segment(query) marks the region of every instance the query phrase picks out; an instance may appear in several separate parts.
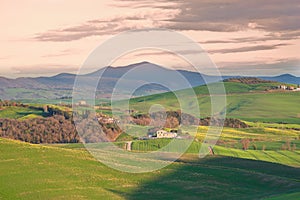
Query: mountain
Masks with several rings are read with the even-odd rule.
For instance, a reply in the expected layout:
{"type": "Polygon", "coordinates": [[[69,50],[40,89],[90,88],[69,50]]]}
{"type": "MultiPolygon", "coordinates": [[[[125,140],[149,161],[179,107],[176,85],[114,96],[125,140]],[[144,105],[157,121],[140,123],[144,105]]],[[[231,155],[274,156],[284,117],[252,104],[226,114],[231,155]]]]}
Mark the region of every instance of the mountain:
{"type": "Polygon", "coordinates": [[[259,77],[262,79],[267,80],[280,82],[284,83],[295,84],[300,84],[300,77],[297,77],[290,74],[284,74],[282,75],[281,75],[273,77],[259,77]]]}
{"type": "MultiPolygon", "coordinates": [[[[172,70],[147,62],[142,62],[126,66],[116,67],[106,67],[91,73],[77,76],[77,79],[81,81],[83,88],[90,89],[91,85],[99,81],[97,89],[97,97],[102,98],[109,97],[114,90],[120,97],[137,96],[146,95],[164,92],[172,90],[179,90],[189,87],[193,87],[226,79],[234,77],[235,76],[225,76],[220,78],[216,76],[211,76],[194,72],[182,70],[172,70]],[[100,81],[99,79],[100,75],[102,75],[100,81]]],[[[55,76],[49,77],[25,78],[9,79],[4,77],[0,77],[0,99],[18,99],[39,98],[52,99],[71,96],[76,76],[75,74],[66,73],[62,73],[55,76]]],[[[272,77],[258,77],[262,79],[286,83],[299,84],[300,82],[300,77],[296,77],[288,74],[272,77]]]]}

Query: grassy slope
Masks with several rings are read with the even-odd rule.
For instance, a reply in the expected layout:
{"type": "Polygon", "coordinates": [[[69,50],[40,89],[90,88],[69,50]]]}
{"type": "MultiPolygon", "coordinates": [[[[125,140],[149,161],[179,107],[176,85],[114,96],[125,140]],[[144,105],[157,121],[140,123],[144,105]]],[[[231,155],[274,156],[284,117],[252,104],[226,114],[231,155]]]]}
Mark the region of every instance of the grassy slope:
{"type": "Polygon", "coordinates": [[[35,98],[46,99],[55,99],[58,97],[71,95],[72,94],[70,90],[63,90],[65,89],[60,90],[42,89],[34,89],[16,88],[8,88],[5,90],[5,94],[11,98],[24,99],[28,99],[35,100],[35,98]]]}
{"type": "Polygon", "coordinates": [[[170,199],[251,199],[268,198],[280,196],[292,195],[298,198],[300,185],[299,169],[281,165],[256,161],[222,157],[209,158],[198,160],[193,157],[185,157],[168,167],[152,173],[133,175],[113,170],[97,162],[85,151],[35,145],[0,139],[0,198],[7,199],[146,199],[155,199],[159,198],[170,199]]]}
{"type": "MultiPolygon", "coordinates": [[[[229,83],[224,83],[227,94],[227,117],[230,117],[242,119],[250,121],[277,122],[275,123],[282,122],[294,124],[300,124],[300,108],[299,104],[300,92],[264,92],[264,89],[274,85],[274,83],[270,84],[271,83],[264,84],[248,85],[240,83],[229,83]]],[[[152,104],[161,104],[168,110],[177,110],[180,108],[176,96],[172,93],[166,93],[131,99],[131,108],[146,113],[152,104]]],[[[199,86],[194,89],[198,99],[201,113],[201,117],[206,117],[211,115],[211,98],[208,94],[207,86],[199,86]]],[[[187,104],[189,103],[189,98],[187,89],[179,92],[184,97],[187,104]]],[[[214,84],[211,86],[217,88],[214,84]]]]}
{"type": "MultiPolygon", "coordinates": [[[[39,117],[43,117],[47,116],[47,113],[45,113],[41,110],[36,109],[32,108],[15,106],[8,106],[10,107],[5,107],[1,110],[0,111],[0,118],[20,119],[29,119],[39,117]]],[[[49,107],[61,110],[62,111],[72,112],[72,109],[64,106],[52,105],[50,105],[48,104],[49,107]]],[[[30,106],[38,107],[42,107],[45,105],[43,104],[37,104],[31,103],[30,106]]]]}
{"type": "MultiPolygon", "coordinates": [[[[233,157],[237,158],[241,158],[253,160],[257,160],[294,166],[300,167],[300,151],[298,150],[293,151],[281,150],[267,150],[261,151],[263,150],[254,150],[250,148],[246,151],[240,149],[224,147],[219,145],[214,147],[214,150],[216,155],[233,157]]],[[[158,140],[138,141],[134,141],[132,147],[133,151],[155,151],[169,144],[170,140],[162,139],[158,140]]],[[[196,155],[199,154],[200,148],[201,148],[201,144],[197,142],[193,142],[186,152],[196,155]]],[[[169,151],[177,152],[177,149],[173,148],[173,149],[168,148],[169,151]]],[[[122,144],[118,143],[121,148],[122,144]]]]}
{"type": "Polygon", "coordinates": [[[13,107],[6,107],[2,110],[0,110],[0,118],[5,118],[20,119],[32,118],[36,117],[41,116],[43,115],[43,111],[38,110],[34,109],[19,107],[15,107],[11,106],[13,107]]]}
{"type": "MultiPolygon", "coordinates": [[[[222,146],[228,147],[232,147],[241,149],[242,145],[240,144],[240,140],[244,138],[248,138],[248,139],[252,140],[250,144],[249,149],[253,149],[253,145],[256,145],[257,149],[261,150],[264,144],[266,150],[280,150],[283,144],[284,144],[288,141],[297,145],[300,146],[300,131],[288,129],[287,127],[292,127],[292,125],[290,124],[280,126],[280,124],[277,125],[280,127],[268,127],[267,124],[261,123],[257,124],[251,123],[252,127],[241,129],[239,129],[224,127],[220,136],[219,141],[223,142],[222,146]]],[[[204,126],[198,128],[197,134],[192,132],[189,134],[195,135],[201,142],[205,136],[209,128],[204,126]]]]}
{"type": "MultiPolygon", "coordinates": [[[[285,164],[293,166],[300,166],[300,151],[295,149],[299,149],[300,143],[299,136],[300,138],[300,131],[288,129],[291,128],[298,128],[299,125],[287,124],[277,124],[255,123],[248,123],[253,127],[240,129],[224,127],[218,141],[218,145],[214,148],[216,155],[228,156],[256,160],[260,160],[277,163],[285,164]],[[249,150],[245,151],[241,150],[242,146],[240,140],[244,138],[250,139],[249,150]],[[292,151],[282,150],[283,145],[286,146],[288,141],[292,151]]],[[[136,151],[155,151],[167,145],[172,139],[153,139],[155,140],[133,141],[132,149],[136,151]]],[[[208,127],[202,126],[198,128],[197,133],[190,131],[189,134],[196,137],[196,141],[193,142],[187,151],[187,153],[197,154],[200,150],[202,141],[203,141],[208,131],[208,127]]],[[[171,151],[176,151],[181,148],[179,144],[178,148],[168,149],[171,151]]],[[[125,144],[121,142],[117,143],[121,148],[125,144]]]]}
{"type": "Polygon", "coordinates": [[[290,93],[269,93],[265,94],[241,95],[233,95],[228,97],[229,102],[228,106],[230,111],[228,113],[229,116],[246,120],[249,119],[257,121],[283,122],[290,123],[300,123],[300,109],[299,104],[300,92],[292,92],[290,93]],[[237,102],[246,102],[239,107],[235,106],[239,103],[237,102]]]}

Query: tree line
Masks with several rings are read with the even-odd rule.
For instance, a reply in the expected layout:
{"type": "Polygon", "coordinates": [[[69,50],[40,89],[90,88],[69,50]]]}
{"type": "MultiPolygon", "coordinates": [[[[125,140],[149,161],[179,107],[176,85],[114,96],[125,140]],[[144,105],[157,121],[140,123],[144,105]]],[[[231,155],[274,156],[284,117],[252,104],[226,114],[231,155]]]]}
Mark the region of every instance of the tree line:
{"type": "Polygon", "coordinates": [[[11,119],[0,119],[0,137],[2,137],[19,140],[36,144],[43,143],[77,143],[81,140],[77,133],[74,125],[71,120],[67,120],[64,116],[56,115],[51,117],[43,118],[35,118],[23,120],[11,119]]]}
{"type": "Polygon", "coordinates": [[[157,127],[172,128],[178,128],[178,126],[183,125],[189,125],[210,126],[221,126],[233,128],[248,128],[248,125],[240,120],[231,118],[227,118],[224,120],[214,117],[209,117],[201,119],[195,117],[189,114],[183,113],[179,111],[169,111],[165,112],[157,112],[149,114],[138,114],[131,116],[131,121],[136,124],[139,125],[145,126],[149,125],[157,127]]]}

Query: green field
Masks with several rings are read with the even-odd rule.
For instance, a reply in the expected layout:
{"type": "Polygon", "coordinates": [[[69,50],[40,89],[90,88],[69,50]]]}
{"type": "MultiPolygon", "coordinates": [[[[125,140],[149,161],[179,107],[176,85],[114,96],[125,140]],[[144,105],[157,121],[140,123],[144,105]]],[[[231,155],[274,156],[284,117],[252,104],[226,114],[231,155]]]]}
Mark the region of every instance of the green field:
{"type": "MultiPolygon", "coordinates": [[[[265,92],[264,90],[267,86],[271,87],[275,84],[260,84],[248,85],[240,83],[224,83],[227,94],[226,95],[226,109],[227,117],[235,118],[255,122],[266,122],[281,123],[300,124],[300,105],[299,107],[300,92],[265,92]]],[[[130,99],[130,108],[142,113],[148,112],[150,107],[155,104],[160,104],[167,110],[181,110],[176,96],[171,92],[160,94],[130,99]]],[[[211,102],[212,98],[208,94],[208,90],[206,86],[201,86],[194,88],[196,96],[197,95],[200,112],[200,117],[204,118],[212,115],[211,110],[212,103],[211,102]]],[[[184,98],[184,104],[189,105],[193,103],[189,101],[189,94],[192,90],[182,90],[177,93],[184,98]]],[[[115,105],[120,105],[121,108],[123,104],[122,100],[115,105]]],[[[212,86],[218,92],[219,88],[213,84],[212,86]]],[[[191,108],[196,108],[196,105],[191,105],[191,108]]],[[[224,108],[220,108],[221,111],[224,108]]]]}
{"type": "Polygon", "coordinates": [[[41,110],[33,109],[24,107],[20,107],[10,106],[11,107],[6,107],[1,110],[0,111],[0,118],[20,119],[25,119],[38,117],[43,116],[43,111],[41,110]]]}
{"type": "MultiPolygon", "coordinates": [[[[269,147],[265,150],[260,149],[255,151],[251,146],[248,150],[241,150],[241,147],[235,148],[226,147],[218,145],[214,147],[215,155],[232,157],[263,161],[288,165],[293,166],[300,167],[300,150],[295,150],[291,151],[285,150],[280,150],[279,145],[276,151],[274,146],[271,146],[272,143],[268,143],[269,147]]],[[[170,139],[156,139],[158,140],[138,141],[134,141],[132,145],[132,150],[139,152],[152,151],[156,151],[169,144],[170,139]]],[[[186,153],[195,155],[199,154],[201,146],[200,142],[193,142],[189,148],[187,149],[186,153]]],[[[178,152],[178,148],[167,148],[168,151],[173,152],[178,152]]],[[[67,146],[64,147],[68,148],[74,148],[74,144],[67,146]]],[[[116,144],[120,147],[124,147],[123,143],[116,144]]],[[[297,141],[297,144],[300,144],[300,141],[297,141]]],[[[256,145],[260,148],[261,146],[256,145]]]]}
{"type": "Polygon", "coordinates": [[[57,90],[45,89],[35,89],[17,88],[9,88],[5,89],[5,95],[6,95],[11,98],[18,99],[28,99],[35,100],[36,98],[39,99],[54,99],[58,97],[69,95],[71,95],[71,91],[66,89],[57,90]]]}
{"type": "Polygon", "coordinates": [[[300,187],[300,169],[279,164],[228,157],[216,156],[199,160],[196,156],[187,155],[166,168],[154,172],[141,174],[130,174],[113,170],[94,160],[86,151],[78,149],[70,149],[28,144],[4,139],[0,139],[0,199],[270,199],[282,199],[287,196],[291,199],[299,199],[300,187]]]}

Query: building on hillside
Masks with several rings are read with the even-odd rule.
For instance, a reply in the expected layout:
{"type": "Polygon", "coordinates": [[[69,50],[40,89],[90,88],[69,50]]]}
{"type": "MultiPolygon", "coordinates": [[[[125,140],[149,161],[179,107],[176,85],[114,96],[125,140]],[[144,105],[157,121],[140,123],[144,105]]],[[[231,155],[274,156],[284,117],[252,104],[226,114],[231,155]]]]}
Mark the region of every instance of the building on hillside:
{"type": "Polygon", "coordinates": [[[276,88],[280,89],[285,90],[287,89],[287,86],[285,85],[280,85],[276,88]]]}
{"type": "Polygon", "coordinates": [[[177,137],[177,133],[175,132],[168,132],[164,130],[159,130],[156,132],[157,138],[176,138],[177,137]]]}
{"type": "Polygon", "coordinates": [[[295,88],[294,91],[300,91],[300,90],[299,86],[298,88],[295,88]]]}
{"type": "Polygon", "coordinates": [[[116,122],[116,120],[114,118],[102,116],[98,118],[98,121],[104,124],[111,124],[116,122]]]}
{"type": "Polygon", "coordinates": [[[85,101],[80,101],[79,100],[78,105],[82,106],[86,106],[87,104],[87,102],[85,101]]]}

